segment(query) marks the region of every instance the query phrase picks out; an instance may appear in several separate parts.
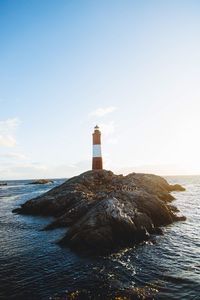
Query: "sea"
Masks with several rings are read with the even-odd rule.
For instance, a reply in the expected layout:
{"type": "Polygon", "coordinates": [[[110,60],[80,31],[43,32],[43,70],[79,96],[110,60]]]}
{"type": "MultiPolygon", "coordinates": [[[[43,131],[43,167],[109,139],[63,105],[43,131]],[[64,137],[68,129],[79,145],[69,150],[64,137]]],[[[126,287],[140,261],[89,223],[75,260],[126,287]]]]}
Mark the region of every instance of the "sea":
{"type": "Polygon", "coordinates": [[[111,255],[94,257],[82,256],[75,253],[68,248],[61,247],[57,242],[65,235],[66,228],[56,229],[48,232],[42,229],[53,220],[53,218],[36,216],[13,214],[12,210],[18,207],[26,201],[39,195],[64,182],[63,179],[56,179],[53,184],[39,185],[30,185],[28,180],[8,181],[8,186],[0,186],[0,300],[38,300],[61,299],[74,299],[84,290],[83,299],[124,299],[115,297],[119,291],[121,296],[129,294],[131,299],[162,299],[166,300],[175,299],[195,300],[200,299],[200,176],[179,176],[175,177],[167,177],[168,182],[181,184],[186,188],[186,192],[177,192],[173,193],[176,199],[173,203],[187,217],[186,221],[178,222],[164,228],[164,235],[155,236],[152,240],[120,251],[111,255]],[[131,296],[131,292],[138,292],[138,296],[131,296]],[[67,298],[71,292],[71,298],[67,298]]]}

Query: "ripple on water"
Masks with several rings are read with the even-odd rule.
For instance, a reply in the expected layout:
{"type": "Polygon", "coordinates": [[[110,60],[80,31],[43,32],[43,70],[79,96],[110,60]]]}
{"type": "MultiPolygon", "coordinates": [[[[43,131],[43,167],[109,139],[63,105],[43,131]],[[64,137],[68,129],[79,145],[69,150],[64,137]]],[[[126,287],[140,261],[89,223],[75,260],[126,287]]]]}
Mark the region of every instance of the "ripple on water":
{"type": "Polygon", "coordinates": [[[35,217],[12,214],[11,211],[22,203],[44,192],[53,187],[33,186],[27,185],[27,182],[14,182],[8,187],[0,190],[0,273],[0,299],[14,300],[18,299],[39,300],[47,300],[51,296],[61,297],[77,292],[78,299],[83,296],[87,299],[111,299],[115,296],[139,299],[198,299],[200,292],[200,238],[199,221],[200,209],[199,205],[200,191],[200,177],[196,178],[177,177],[168,179],[173,183],[179,183],[186,186],[188,191],[174,194],[177,199],[174,203],[187,218],[185,222],[177,223],[164,228],[164,235],[155,237],[155,242],[143,244],[123,250],[106,257],[80,257],[66,248],[59,247],[55,242],[65,234],[65,228],[52,231],[41,231],[41,229],[53,219],[49,218],[35,217]]]}

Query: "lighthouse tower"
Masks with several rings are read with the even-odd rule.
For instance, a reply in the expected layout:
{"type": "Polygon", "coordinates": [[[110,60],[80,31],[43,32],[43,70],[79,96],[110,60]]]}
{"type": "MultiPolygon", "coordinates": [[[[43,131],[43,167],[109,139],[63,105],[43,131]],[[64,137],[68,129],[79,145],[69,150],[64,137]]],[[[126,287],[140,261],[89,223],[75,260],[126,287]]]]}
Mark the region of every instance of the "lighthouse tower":
{"type": "Polygon", "coordinates": [[[93,138],[93,151],[92,168],[94,170],[99,170],[103,169],[102,157],[101,152],[101,133],[98,126],[96,125],[94,129],[93,138]]]}

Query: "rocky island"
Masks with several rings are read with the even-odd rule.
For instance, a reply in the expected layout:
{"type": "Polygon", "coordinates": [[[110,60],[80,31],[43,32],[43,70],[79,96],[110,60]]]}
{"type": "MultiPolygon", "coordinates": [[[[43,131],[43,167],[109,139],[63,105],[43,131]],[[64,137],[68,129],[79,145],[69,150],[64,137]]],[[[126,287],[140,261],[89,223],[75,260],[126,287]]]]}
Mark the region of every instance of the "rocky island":
{"type": "Polygon", "coordinates": [[[35,180],[27,184],[34,184],[32,185],[37,184],[46,184],[53,183],[53,180],[47,179],[37,179],[39,180],[35,180]]]}
{"type": "Polygon", "coordinates": [[[163,178],[159,176],[150,174],[132,173],[126,176],[120,175],[115,175],[113,172],[105,170],[92,170],[81,174],[68,180],[61,185],[54,188],[46,193],[28,201],[19,208],[15,209],[14,212],[24,214],[50,216],[54,216],[55,220],[44,229],[50,229],[61,227],[68,227],[66,234],[60,242],[62,244],[68,246],[77,251],[85,251],[95,253],[105,253],[134,244],[149,238],[151,234],[158,234],[162,233],[161,226],[167,225],[180,220],[185,220],[186,217],[177,215],[178,209],[171,204],[174,197],[169,193],[173,191],[184,191],[185,189],[179,185],[171,185],[163,178]]]}

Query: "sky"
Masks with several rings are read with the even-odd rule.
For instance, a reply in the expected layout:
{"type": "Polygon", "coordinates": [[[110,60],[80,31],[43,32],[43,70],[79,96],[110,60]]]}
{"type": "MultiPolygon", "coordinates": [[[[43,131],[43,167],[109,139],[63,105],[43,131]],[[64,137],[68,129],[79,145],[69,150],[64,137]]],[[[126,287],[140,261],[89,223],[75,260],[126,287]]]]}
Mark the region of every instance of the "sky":
{"type": "Polygon", "coordinates": [[[55,178],[67,178],[78,174],[91,168],[92,150],[92,134],[94,126],[99,124],[102,134],[102,148],[104,167],[117,173],[144,172],[162,175],[185,175],[200,174],[200,2],[196,0],[143,0],[139,1],[129,0],[17,0],[0,0],[0,179],[55,178]]]}

